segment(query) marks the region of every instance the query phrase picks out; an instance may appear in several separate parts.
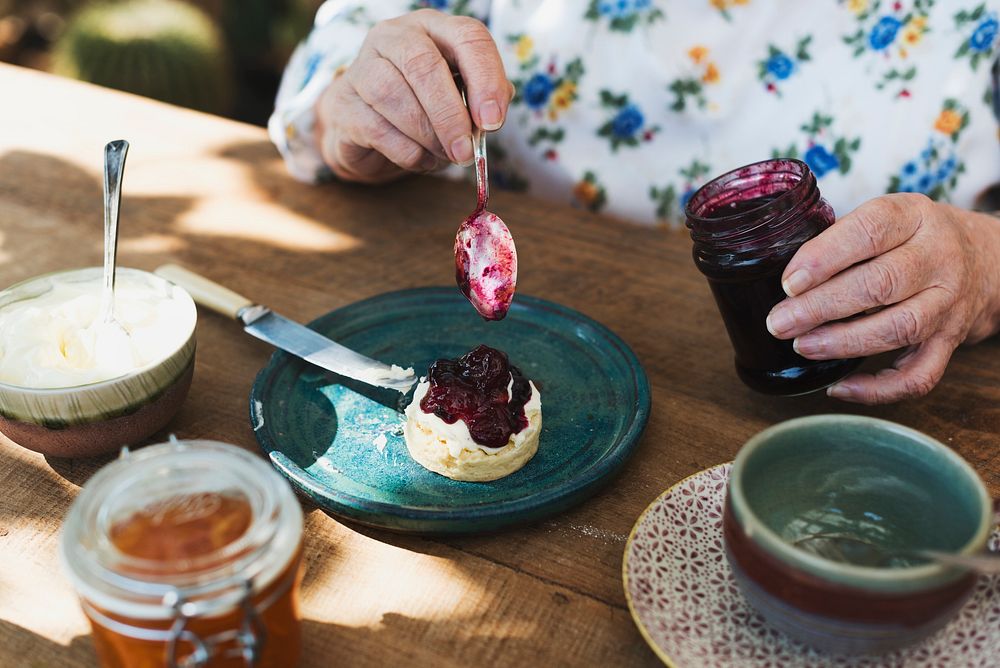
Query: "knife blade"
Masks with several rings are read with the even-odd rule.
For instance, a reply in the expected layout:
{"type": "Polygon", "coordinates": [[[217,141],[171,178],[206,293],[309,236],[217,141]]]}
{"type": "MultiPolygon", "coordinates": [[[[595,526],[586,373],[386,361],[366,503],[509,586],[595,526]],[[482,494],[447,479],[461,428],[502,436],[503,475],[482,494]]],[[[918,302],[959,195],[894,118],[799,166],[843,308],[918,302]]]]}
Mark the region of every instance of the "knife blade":
{"type": "Polygon", "coordinates": [[[241,322],[245,331],[253,336],[319,367],[372,386],[387,388],[405,394],[416,384],[417,378],[412,370],[374,360],[340,344],[305,326],[250,300],[227,288],[177,265],[165,265],[155,270],[156,274],[187,290],[196,303],[241,322]]]}

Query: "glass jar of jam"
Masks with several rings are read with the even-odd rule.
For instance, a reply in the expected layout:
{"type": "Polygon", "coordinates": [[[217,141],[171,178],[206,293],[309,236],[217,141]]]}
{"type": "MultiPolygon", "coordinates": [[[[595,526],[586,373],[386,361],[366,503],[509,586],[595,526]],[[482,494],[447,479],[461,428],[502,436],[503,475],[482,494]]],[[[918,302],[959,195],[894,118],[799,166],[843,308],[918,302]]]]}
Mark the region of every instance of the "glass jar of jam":
{"type": "Polygon", "coordinates": [[[686,204],[686,223],[694,243],[693,254],[696,265],[707,278],[734,348],[737,373],[744,383],[754,390],[774,395],[797,395],[824,388],[840,380],[860,364],[861,359],[810,361],[794,352],[791,340],[779,340],[768,332],[765,322],[770,310],[786,296],[781,285],[781,274],[799,247],[834,223],[835,217],[831,206],[821,197],[814,174],[804,162],[791,159],[773,159],[752,164],[721,175],[698,190],[686,204]]]}
{"type": "Polygon", "coordinates": [[[288,484],[265,461],[235,446],[211,441],[174,441],[127,454],[100,470],[81,490],[66,518],[61,541],[61,556],[93,630],[93,641],[104,668],[202,667],[218,668],[241,667],[276,668],[296,665],[301,649],[298,591],[301,579],[302,511],[288,484]]]}

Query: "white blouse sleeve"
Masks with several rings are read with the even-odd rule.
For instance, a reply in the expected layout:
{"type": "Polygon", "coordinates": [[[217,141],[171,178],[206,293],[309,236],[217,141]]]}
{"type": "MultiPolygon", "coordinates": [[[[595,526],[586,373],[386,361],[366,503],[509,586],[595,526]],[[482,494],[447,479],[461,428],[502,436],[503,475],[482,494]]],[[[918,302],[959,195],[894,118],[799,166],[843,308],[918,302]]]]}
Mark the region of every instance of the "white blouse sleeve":
{"type": "Polygon", "coordinates": [[[315,104],[338,70],[347,66],[353,61],[370,28],[377,22],[425,7],[466,14],[485,20],[489,6],[488,0],[475,1],[385,0],[370,1],[346,0],[326,0],[317,13],[312,32],[295,50],[284,72],[268,127],[270,138],[282,155],[291,174],[302,182],[315,183],[329,178],[331,174],[321,157],[315,135],[315,104]]]}

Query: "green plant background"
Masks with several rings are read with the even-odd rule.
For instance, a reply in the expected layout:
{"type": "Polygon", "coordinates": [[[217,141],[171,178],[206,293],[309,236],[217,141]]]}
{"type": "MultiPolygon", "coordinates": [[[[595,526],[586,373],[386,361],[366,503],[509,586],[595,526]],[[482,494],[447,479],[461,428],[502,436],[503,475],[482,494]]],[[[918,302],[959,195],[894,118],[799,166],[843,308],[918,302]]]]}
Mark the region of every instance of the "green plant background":
{"type": "Polygon", "coordinates": [[[0,61],[53,72],[262,125],[267,121],[283,68],[296,44],[309,32],[314,13],[323,0],[0,0],[0,61]]]}

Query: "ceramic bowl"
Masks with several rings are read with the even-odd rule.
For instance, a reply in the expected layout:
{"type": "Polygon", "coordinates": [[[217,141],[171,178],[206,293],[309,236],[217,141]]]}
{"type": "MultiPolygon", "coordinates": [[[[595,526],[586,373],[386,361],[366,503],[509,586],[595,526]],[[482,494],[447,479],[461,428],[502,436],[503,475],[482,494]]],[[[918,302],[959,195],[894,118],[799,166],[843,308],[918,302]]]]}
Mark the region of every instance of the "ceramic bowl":
{"type": "Polygon", "coordinates": [[[730,475],[723,521],[724,550],[744,596],[774,627],[814,648],[841,653],[881,653],[917,641],[943,626],[962,606],[976,582],[973,574],[910,558],[895,567],[863,566],[831,560],[794,543],[808,535],[827,533],[857,537],[896,553],[922,548],[968,554],[984,551],[992,525],[992,503],[978,475],[962,458],[941,443],[921,433],[884,420],[849,415],[821,415],[792,420],[774,426],[749,439],[736,458],[730,475]]]}
{"type": "MultiPolygon", "coordinates": [[[[189,295],[180,288],[150,273],[135,269],[118,268],[118,279],[129,278],[145,282],[152,290],[179,300],[183,311],[188,315],[177,325],[185,329],[179,338],[183,343],[160,359],[121,376],[104,381],[70,387],[39,389],[0,382],[0,433],[19,445],[46,455],[61,457],[91,456],[115,451],[122,446],[140,442],[166,425],[179,409],[188,392],[194,367],[196,308],[189,295]]],[[[101,268],[86,268],[35,277],[0,292],[0,310],[14,302],[39,296],[50,289],[53,276],[66,281],[95,279],[101,275],[101,268]]]]}

